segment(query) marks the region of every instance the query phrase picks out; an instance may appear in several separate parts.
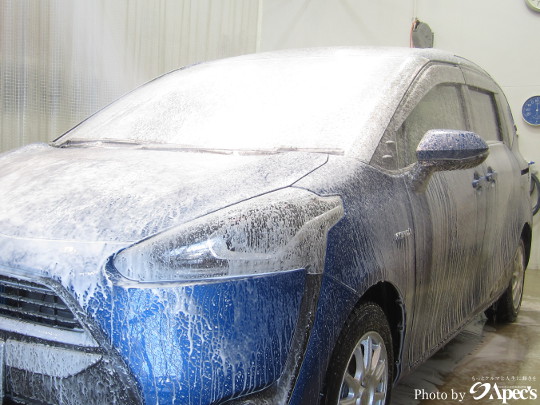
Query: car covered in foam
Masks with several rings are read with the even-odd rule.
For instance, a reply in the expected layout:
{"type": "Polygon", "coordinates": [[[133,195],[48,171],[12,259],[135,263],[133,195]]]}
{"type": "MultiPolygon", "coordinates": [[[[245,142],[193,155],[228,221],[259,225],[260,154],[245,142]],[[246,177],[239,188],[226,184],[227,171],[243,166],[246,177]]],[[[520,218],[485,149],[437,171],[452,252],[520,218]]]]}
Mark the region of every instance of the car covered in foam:
{"type": "Polygon", "coordinates": [[[33,144],[0,155],[0,397],[21,403],[72,404],[134,403],[157,404],[285,404],[388,403],[392,385],[442,346],[476,315],[485,311],[499,322],[517,318],[531,242],[530,172],[518,149],[514,123],[502,91],[482,69],[465,59],[435,50],[330,48],[256,54],[205,63],[171,72],[128,94],[49,144],[33,144]]]}

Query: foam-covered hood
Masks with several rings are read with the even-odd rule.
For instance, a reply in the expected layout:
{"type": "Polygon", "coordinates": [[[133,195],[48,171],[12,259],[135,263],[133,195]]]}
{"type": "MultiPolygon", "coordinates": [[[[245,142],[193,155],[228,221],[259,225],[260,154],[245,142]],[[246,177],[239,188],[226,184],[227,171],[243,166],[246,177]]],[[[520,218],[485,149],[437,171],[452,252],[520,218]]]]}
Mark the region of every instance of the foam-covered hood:
{"type": "Polygon", "coordinates": [[[39,239],[90,242],[132,242],[243,200],[290,185],[326,162],[326,155],[293,152],[267,155],[234,155],[158,150],[142,150],[126,146],[112,147],[57,148],[37,143],[0,156],[0,234],[12,238],[39,239]]]}

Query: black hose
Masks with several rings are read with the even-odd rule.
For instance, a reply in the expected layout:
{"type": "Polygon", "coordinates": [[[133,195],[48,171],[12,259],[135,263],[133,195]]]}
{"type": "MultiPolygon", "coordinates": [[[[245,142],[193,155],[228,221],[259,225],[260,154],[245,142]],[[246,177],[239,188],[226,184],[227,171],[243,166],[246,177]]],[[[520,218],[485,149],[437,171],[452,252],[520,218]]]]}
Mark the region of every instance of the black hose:
{"type": "Polygon", "coordinates": [[[539,211],[540,207],[540,181],[537,176],[533,173],[531,175],[531,180],[530,193],[531,197],[536,197],[535,205],[533,205],[532,211],[534,216],[539,211]]]}

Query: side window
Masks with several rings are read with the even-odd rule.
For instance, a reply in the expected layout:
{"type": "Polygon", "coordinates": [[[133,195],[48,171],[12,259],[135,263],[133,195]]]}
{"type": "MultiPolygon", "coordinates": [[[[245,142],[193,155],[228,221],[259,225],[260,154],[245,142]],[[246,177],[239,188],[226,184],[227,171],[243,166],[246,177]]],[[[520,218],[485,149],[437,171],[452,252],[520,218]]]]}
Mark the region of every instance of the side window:
{"type": "Polygon", "coordinates": [[[435,129],[456,129],[463,130],[467,129],[466,116],[464,110],[462,99],[461,86],[454,84],[441,84],[436,86],[428,92],[414,108],[402,125],[398,132],[398,152],[399,166],[404,167],[408,166],[416,161],[416,148],[422,138],[428,130],[435,129]]]}
{"type": "Polygon", "coordinates": [[[469,91],[471,101],[472,113],[472,130],[482,137],[486,141],[500,141],[501,139],[500,120],[498,114],[494,95],[489,92],[474,88],[470,88],[469,91]]]}

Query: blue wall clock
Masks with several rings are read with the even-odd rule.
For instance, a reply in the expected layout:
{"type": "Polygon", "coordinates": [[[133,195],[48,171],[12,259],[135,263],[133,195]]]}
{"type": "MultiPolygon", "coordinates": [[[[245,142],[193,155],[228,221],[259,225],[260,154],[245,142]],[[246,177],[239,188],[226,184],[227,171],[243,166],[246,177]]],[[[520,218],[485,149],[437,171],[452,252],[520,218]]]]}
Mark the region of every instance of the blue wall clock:
{"type": "Polygon", "coordinates": [[[522,115],[524,119],[528,124],[536,126],[540,126],[540,96],[534,96],[526,100],[522,108],[522,115]]]}
{"type": "Polygon", "coordinates": [[[537,12],[540,12],[540,0],[526,0],[527,5],[533,10],[537,12]]]}

